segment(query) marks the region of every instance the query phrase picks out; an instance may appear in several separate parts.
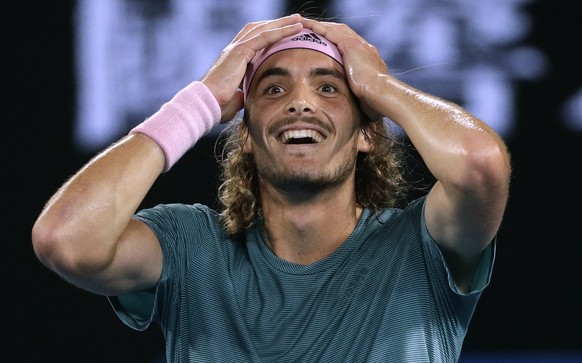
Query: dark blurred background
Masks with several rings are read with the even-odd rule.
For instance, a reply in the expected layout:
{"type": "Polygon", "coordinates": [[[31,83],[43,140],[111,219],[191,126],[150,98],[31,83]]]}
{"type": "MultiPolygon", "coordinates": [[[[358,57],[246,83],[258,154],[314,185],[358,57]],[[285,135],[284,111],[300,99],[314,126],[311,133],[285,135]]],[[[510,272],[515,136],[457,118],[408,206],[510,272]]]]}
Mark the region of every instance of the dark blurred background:
{"type": "MultiPolygon", "coordinates": [[[[491,285],[485,291],[477,308],[466,339],[463,354],[465,361],[534,362],[582,361],[582,344],[580,298],[582,249],[579,228],[582,179],[579,166],[582,153],[581,100],[575,96],[582,91],[581,55],[579,51],[582,19],[576,1],[512,1],[520,6],[522,19],[527,18],[527,29],[519,39],[497,44],[493,65],[516,55],[507,51],[519,43],[535,64],[519,63],[510,79],[512,108],[509,127],[499,126],[512,154],[514,170],[509,206],[498,239],[498,252],[491,285]]],[[[163,362],[164,338],[156,325],[142,333],[127,328],[118,320],[106,299],[81,290],[65,282],[38,262],[31,247],[30,230],[43,205],[62,183],[95,154],[99,148],[83,148],[78,139],[79,106],[79,66],[76,59],[79,51],[77,1],[3,1],[2,10],[2,125],[2,186],[3,218],[1,304],[6,319],[2,319],[2,360],[20,362],[163,362]]],[[[217,170],[213,153],[215,139],[210,135],[186,155],[171,172],[162,175],[143,205],[177,201],[216,205],[217,170]]],[[[295,10],[309,10],[316,15],[334,16],[322,10],[332,6],[331,1],[283,1],[276,16],[295,10]]],[[[103,0],[103,4],[123,4],[134,9],[167,9],[171,1],[103,0]]],[[[413,81],[431,91],[451,92],[442,79],[430,84],[432,73],[419,73],[413,81]]],[[[428,12],[438,6],[454,11],[460,1],[419,1],[428,12]]],[[[221,50],[247,21],[242,15],[225,42],[219,45],[221,50]]],[[[478,21],[493,25],[504,20],[484,12],[478,21]]],[[[137,113],[125,112],[123,121],[130,123],[143,118],[139,108],[137,113]]],[[[401,60],[398,70],[409,69],[406,55],[388,53],[401,60]]],[[[158,94],[147,107],[158,108],[164,96],[158,94]]],[[[128,131],[129,125],[123,124],[116,137],[128,131]]],[[[91,27],[105,26],[96,18],[91,27]]],[[[480,49],[464,50],[469,57],[480,49]]],[[[481,2],[465,1],[465,8],[481,2]]],[[[112,65],[128,61],[120,56],[112,65]]],[[[490,2],[501,7],[506,0],[490,2]]],[[[478,81],[474,93],[480,90],[478,81]]],[[[403,78],[411,76],[403,71],[403,78]]]]}

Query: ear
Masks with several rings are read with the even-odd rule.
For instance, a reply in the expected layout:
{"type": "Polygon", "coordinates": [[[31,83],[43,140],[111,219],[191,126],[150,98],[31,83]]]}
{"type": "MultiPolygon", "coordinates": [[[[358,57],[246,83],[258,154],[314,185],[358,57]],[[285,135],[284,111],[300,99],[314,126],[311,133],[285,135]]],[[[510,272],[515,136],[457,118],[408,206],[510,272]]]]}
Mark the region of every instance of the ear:
{"type": "Polygon", "coordinates": [[[377,125],[373,122],[368,122],[362,125],[359,132],[357,148],[359,152],[367,153],[371,151],[373,147],[371,135],[376,131],[376,127],[377,125]]]}

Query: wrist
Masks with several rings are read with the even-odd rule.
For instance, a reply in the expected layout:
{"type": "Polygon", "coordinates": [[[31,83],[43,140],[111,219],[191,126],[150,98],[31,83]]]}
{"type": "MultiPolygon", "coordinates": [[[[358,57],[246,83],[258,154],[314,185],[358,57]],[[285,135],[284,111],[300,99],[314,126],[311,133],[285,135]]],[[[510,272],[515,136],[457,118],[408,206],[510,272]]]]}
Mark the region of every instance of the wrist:
{"type": "Polygon", "coordinates": [[[129,134],[138,133],[145,134],[157,143],[163,151],[166,161],[163,172],[167,172],[196,142],[220,122],[221,110],[215,98],[207,86],[197,81],[190,84],[175,95],[171,100],[166,103],[153,115],[131,130],[129,134]]]}

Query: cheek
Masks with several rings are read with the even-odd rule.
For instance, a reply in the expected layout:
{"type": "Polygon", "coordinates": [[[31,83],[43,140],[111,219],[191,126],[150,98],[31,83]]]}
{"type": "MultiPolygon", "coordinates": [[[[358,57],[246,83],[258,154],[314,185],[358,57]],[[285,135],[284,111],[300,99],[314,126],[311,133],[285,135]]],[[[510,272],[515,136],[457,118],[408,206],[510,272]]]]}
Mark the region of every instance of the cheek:
{"type": "Polygon", "coordinates": [[[255,144],[260,143],[262,138],[261,133],[259,129],[257,129],[257,125],[251,125],[254,126],[249,128],[248,135],[246,141],[244,145],[244,151],[247,153],[253,153],[253,152],[255,148],[255,144]]]}
{"type": "Polygon", "coordinates": [[[254,102],[250,102],[244,111],[247,116],[245,116],[245,121],[247,126],[248,138],[247,142],[245,146],[245,151],[251,152],[253,149],[253,143],[255,149],[266,143],[265,137],[266,139],[268,136],[268,129],[272,123],[282,116],[276,116],[281,115],[280,106],[275,102],[262,102],[260,98],[254,102]]]}
{"type": "Polygon", "coordinates": [[[250,122],[251,117],[247,121],[246,136],[245,143],[244,141],[243,149],[245,153],[253,153],[257,147],[260,147],[263,142],[264,127],[260,121],[255,119],[250,122]]]}

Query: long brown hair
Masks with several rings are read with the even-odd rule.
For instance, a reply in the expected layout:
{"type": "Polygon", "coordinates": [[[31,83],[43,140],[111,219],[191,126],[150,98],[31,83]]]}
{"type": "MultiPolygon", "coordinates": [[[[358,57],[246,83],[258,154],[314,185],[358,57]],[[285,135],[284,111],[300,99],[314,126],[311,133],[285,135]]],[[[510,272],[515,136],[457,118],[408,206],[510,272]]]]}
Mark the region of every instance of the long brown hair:
{"type": "MultiPolygon", "coordinates": [[[[359,153],[357,157],[355,177],[356,202],[359,206],[370,208],[377,212],[383,208],[395,207],[399,202],[405,198],[408,187],[404,177],[404,170],[403,149],[402,145],[388,128],[383,119],[371,120],[362,114],[362,131],[372,146],[371,151],[367,153],[359,153]]],[[[221,166],[221,184],[218,191],[220,201],[223,207],[220,217],[226,231],[230,234],[236,234],[242,232],[253,224],[261,209],[257,171],[252,154],[244,153],[243,146],[248,136],[246,112],[244,117],[229,124],[221,134],[218,141],[222,146],[222,153],[219,161],[221,166]]]]}

